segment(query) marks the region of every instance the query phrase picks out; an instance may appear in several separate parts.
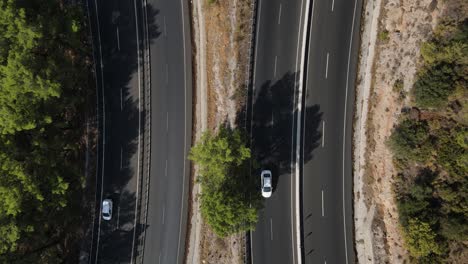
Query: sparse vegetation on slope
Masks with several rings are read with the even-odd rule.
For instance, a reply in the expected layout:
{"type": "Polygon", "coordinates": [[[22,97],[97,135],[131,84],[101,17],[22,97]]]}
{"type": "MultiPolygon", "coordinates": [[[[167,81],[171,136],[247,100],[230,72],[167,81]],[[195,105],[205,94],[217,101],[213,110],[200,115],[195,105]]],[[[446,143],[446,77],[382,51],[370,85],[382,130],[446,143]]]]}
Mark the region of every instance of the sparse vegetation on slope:
{"type": "Polygon", "coordinates": [[[413,87],[414,103],[418,108],[413,108],[407,115],[403,115],[400,123],[395,129],[388,142],[394,156],[399,172],[399,179],[395,187],[401,224],[407,248],[417,263],[452,263],[462,260],[467,251],[466,244],[468,240],[468,161],[468,90],[467,86],[468,76],[468,21],[448,21],[441,24],[430,41],[422,45],[421,52],[424,64],[413,87]]]}
{"type": "Polygon", "coordinates": [[[0,169],[1,173],[0,182],[0,263],[62,263],[67,262],[81,217],[79,208],[81,200],[80,193],[82,182],[80,154],[80,139],[83,134],[82,117],[85,90],[87,86],[88,68],[85,59],[86,45],[83,44],[83,16],[80,6],[71,6],[55,0],[30,0],[26,1],[0,0],[0,169]]]}

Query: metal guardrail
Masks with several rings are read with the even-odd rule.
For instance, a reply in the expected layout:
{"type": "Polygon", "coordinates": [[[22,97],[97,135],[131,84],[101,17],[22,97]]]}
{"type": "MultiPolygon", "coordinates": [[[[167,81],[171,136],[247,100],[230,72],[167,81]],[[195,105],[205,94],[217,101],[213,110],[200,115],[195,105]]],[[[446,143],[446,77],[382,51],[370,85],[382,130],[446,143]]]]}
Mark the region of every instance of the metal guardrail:
{"type": "MultiPolygon", "coordinates": [[[[253,80],[254,60],[255,52],[254,54],[256,39],[257,13],[258,1],[256,0],[252,0],[251,5],[251,17],[249,25],[250,25],[250,31],[248,55],[248,60],[246,72],[246,82],[245,89],[247,90],[245,94],[245,105],[246,103],[244,125],[247,130],[248,111],[247,111],[249,103],[248,101],[250,92],[253,90],[253,80]]],[[[246,232],[244,242],[245,247],[244,252],[244,264],[251,264],[251,231],[246,232]]]]}
{"type": "MultiPolygon", "coordinates": [[[[249,25],[250,25],[250,31],[248,55],[248,60],[246,72],[246,76],[247,76],[245,85],[245,89],[247,89],[245,98],[246,105],[247,107],[248,103],[249,92],[253,84],[253,79],[254,59],[254,55],[256,36],[255,31],[257,23],[257,0],[252,0],[251,7],[251,17],[249,25]]],[[[247,109],[246,107],[244,124],[247,128],[247,109]]]]}
{"type": "Polygon", "coordinates": [[[144,111],[142,112],[144,119],[143,135],[142,154],[143,160],[141,166],[142,169],[141,188],[140,210],[138,230],[138,243],[136,247],[137,252],[135,263],[142,263],[143,261],[145,244],[147,216],[148,210],[148,205],[150,178],[151,150],[151,73],[150,60],[148,24],[146,8],[147,4],[146,0],[142,2],[143,34],[143,38],[142,42],[143,50],[143,85],[144,111]]]}

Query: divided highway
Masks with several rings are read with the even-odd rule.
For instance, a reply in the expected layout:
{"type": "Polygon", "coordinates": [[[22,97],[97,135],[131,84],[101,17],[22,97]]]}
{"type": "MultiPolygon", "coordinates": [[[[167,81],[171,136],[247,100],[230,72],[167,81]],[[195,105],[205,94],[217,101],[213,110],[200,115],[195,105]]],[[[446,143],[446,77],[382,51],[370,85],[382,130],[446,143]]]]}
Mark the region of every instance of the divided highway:
{"type": "Polygon", "coordinates": [[[251,145],[254,156],[259,162],[261,168],[252,172],[252,177],[258,177],[260,169],[272,169],[274,177],[274,190],[271,198],[265,199],[255,231],[251,233],[252,263],[333,263],[346,264],[355,262],[354,250],[352,196],[351,134],[360,18],[362,1],[320,0],[310,1],[310,9],[306,10],[306,0],[283,1],[279,0],[270,1],[258,0],[255,61],[251,111],[251,145]],[[301,214],[301,252],[297,252],[295,217],[296,171],[295,163],[299,165],[301,214]],[[304,70],[300,65],[303,48],[305,51],[304,70]],[[305,28],[307,36],[304,48],[302,32],[305,28]],[[298,129],[300,132],[299,151],[296,145],[298,129]],[[296,150],[300,152],[300,160],[296,163],[296,150]],[[299,116],[301,124],[295,122],[299,116]]]}
{"type": "Polygon", "coordinates": [[[360,18],[362,0],[335,0],[331,1],[315,0],[312,4],[305,82],[305,90],[302,141],[302,156],[303,242],[304,263],[337,263],[342,264],[355,263],[353,227],[352,178],[351,134],[352,128],[355,78],[356,72],[360,18]]]}
{"type": "Polygon", "coordinates": [[[188,2],[183,0],[118,0],[88,0],[96,66],[99,132],[95,214],[93,225],[89,263],[182,263],[185,249],[188,186],[190,166],[187,156],[191,143],[192,91],[191,50],[188,2]],[[113,216],[110,221],[103,220],[101,214],[101,202],[108,197],[114,201],[113,216]]]}

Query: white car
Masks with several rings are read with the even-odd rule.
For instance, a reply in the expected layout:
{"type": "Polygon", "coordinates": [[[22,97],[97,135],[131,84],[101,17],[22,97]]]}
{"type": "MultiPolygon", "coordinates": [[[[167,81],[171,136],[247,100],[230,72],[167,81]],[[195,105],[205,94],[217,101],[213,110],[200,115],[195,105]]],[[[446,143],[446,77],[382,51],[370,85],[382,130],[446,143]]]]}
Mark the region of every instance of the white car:
{"type": "Polygon", "coordinates": [[[272,175],[270,170],[263,170],[261,173],[261,192],[263,197],[267,198],[271,197],[272,191],[272,175]]]}
{"type": "Polygon", "coordinates": [[[111,199],[104,199],[102,203],[102,216],[104,220],[111,220],[112,216],[112,211],[113,203],[111,199]]]}

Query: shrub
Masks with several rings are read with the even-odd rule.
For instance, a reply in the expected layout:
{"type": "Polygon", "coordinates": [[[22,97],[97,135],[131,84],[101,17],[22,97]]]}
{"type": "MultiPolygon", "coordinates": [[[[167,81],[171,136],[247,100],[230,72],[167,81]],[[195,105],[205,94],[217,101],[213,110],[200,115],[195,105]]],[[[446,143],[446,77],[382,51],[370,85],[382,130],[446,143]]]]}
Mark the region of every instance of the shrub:
{"type": "Polygon", "coordinates": [[[378,35],[378,39],[382,42],[387,42],[389,39],[389,32],[387,30],[383,30],[379,32],[378,35]]]}
{"type": "Polygon", "coordinates": [[[410,253],[413,257],[417,258],[421,258],[429,256],[430,254],[441,255],[442,251],[438,244],[436,240],[436,235],[428,223],[423,222],[416,218],[409,219],[409,221],[404,237],[410,253]]]}
{"type": "Polygon", "coordinates": [[[439,108],[446,105],[448,97],[454,91],[455,85],[455,78],[453,68],[446,64],[440,63],[429,68],[421,73],[413,86],[416,105],[423,108],[439,108]]]}

